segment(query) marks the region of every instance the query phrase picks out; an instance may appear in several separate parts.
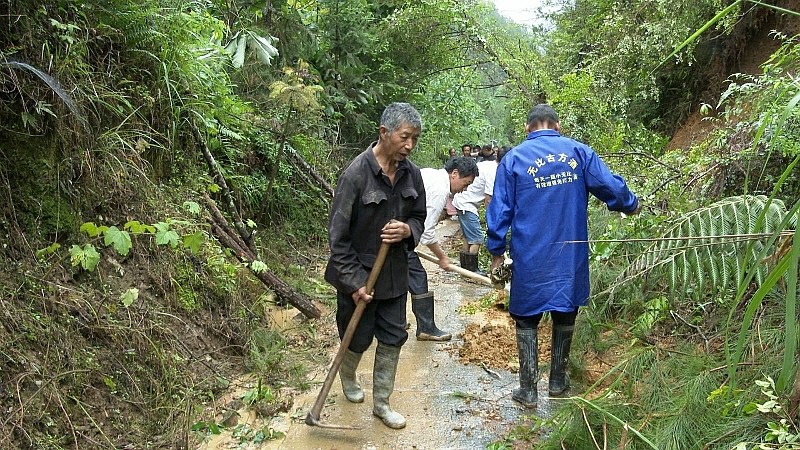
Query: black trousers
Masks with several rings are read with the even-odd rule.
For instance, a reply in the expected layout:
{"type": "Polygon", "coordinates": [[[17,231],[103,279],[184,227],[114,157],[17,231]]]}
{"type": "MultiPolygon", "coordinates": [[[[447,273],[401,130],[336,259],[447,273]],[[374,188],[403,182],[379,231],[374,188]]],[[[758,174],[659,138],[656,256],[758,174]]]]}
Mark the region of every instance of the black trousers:
{"type": "MultiPolygon", "coordinates": [[[[367,304],[356,329],[352,340],[349,346],[350,350],[357,353],[363,353],[371,344],[375,337],[382,344],[399,347],[403,345],[408,339],[408,334],[405,329],[406,321],[406,313],[407,293],[397,297],[389,299],[374,299],[367,304]]],[[[350,295],[337,291],[337,305],[336,320],[340,339],[343,337],[355,309],[355,303],[350,295]]]]}
{"type": "MultiPolygon", "coordinates": [[[[567,312],[549,311],[554,325],[574,325],[578,312],[578,308],[571,312],[567,312]]],[[[518,316],[513,314],[511,315],[515,322],[517,328],[537,328],[544,313],[542,313],[532,316],[518,316]]]]}
{"type": "Polygon", "coordinates": [[[409,292],[413,295],[419,295],[429,293],[427,274],[421,263],[419,256],[415,251],[408,252],[408,261],[409,265],[408,272],[408,278],[409,292]]]}

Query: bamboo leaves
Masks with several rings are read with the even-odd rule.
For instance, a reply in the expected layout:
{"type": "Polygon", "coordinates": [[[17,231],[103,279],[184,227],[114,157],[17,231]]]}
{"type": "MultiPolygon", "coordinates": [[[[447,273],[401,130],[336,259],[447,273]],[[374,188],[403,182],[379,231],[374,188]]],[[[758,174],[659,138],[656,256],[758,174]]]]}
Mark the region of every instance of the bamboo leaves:
{"type": "Polygon", "coordinates": [[[224,48],[227,54],[231,56],[232,63],[235,69],[241,68],[244,64],[247,47],[254,51],[259,61],[265,65],[270,65],[272,59],[278,55],[278,51],[272,44],[277,38],[270,36],[265,37],[247,29],[236,33],[224,48]]]}
{"type": "Polygon", "coordinates": [[[657,66],[651,71],[651,75],[657,69],[683,49],[683,48],[697,40],[702,33],[715,24],[720,21],[733,11],[740,7],[741,0],[737,0],[721,11],[713,18],[707,22],[699,29],[682,43],[657,66]]]}

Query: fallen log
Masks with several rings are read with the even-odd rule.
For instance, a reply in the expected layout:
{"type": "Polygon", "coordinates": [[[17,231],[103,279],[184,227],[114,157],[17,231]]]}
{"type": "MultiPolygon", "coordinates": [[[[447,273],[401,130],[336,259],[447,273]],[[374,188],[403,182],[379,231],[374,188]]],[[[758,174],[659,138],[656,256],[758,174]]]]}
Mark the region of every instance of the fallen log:
{"type": "Polygon", "coordinates": [[[221,186],[225,203],[229,214],[233,217],[235,226],[231,226],[215,203],[208,195],[204,193],[204,198],[211,216],[206,219],[211,225],[212,232],[224,246],[234,251],[239,259],[251,268],[251,272],[273,292],[281,303],[287,303],[295,307],[308,318],[317,319],[321,317],[321,312],[312,300],[294,290],[285,282],[268,270],[253,271],[250,265],[259,259],[252,234],[248,231],[234,201],[223,176],[196,126],[191,124],[192,130],[198,146],[206,159],[210,170],[216,181],[221,186]]]}
{"type": "MultiPolygon", "coordinates": [[[[276,297],[281,301],[290,304],[296,308],[308,318],[317,319],[321,317],[321,312],[312,300],[294,290],[285,282],[268,270],[256,271],[250,270],[254,275],[275,293],[276,297]]],[[[257,255],[241,244],[236,234],[230,226],[221,224],[211,217],[206,217],[211,225],[212,232],[224,246],[234,251],[239,259],[249,265],[258,260],[257,255]]],[[[213,211],[216,207],[207,196],[207,202],[211,202],[209,209],[213,211]]]]}
{"type": "MultiPolygon", "coordinates": [[[[296,308],[307,317],[315,319],[321,317],[321,312],[313,301],[293,289],[286,283],[268,270],[260,271],[254,271],[250,271],[269,288],[274,292],[280,301],[290,304],[296,308]]],[[[241,261],[250,264],[258,260],[256,256],[238,243],[236,239],[232,237],[230,231],[227,231],[212,219],[208,218],[212,228],[212,233],[217,236],[221,243],[235,252],[241,261]]]]}

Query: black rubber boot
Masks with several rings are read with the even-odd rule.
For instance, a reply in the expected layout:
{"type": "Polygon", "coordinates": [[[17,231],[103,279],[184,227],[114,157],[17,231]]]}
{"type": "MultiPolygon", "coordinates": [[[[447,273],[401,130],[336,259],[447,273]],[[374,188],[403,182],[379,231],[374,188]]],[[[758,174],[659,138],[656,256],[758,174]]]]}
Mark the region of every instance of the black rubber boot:
{"type": "Polygon", "coordinates": [[[478,269],[478,255],[476,252],[475,254],[462,252],[461,251],[460,256],[463,255],[462,268],[466,269],[481,275],[485,277],[486,273],[478,269]]]}
{"type": "Polygon", "coordinates": [[[364,401],[364,393],[356,378],[356,370],[361,359],[363,353],[357,353],[347,349],[339,369],[339,373],[343,392],[348,401],[355,403],[360,403],[364,401]]]}
{"type": "Polygon", "coordinates": [[[554,324],[552,335],[551,363],[548,389],[550,397],[555,397],[563,395],[568,391],[570,384],[569,376],[567,372],[572,338],[574,329],[574,325],[558,325],[554,324]]]}
{"type": "Polygon", "coordinates": [[[466,260],[466,256],[470,254],[469,253],[461,251],[460,250],[459,255],[460,267],[467,270],[471,270],[467,267],[468,264],[466,260]]]}
{"type": "Polygon", "coordinates": [[[519,373],[520,385],[520,389],[514,389],[512,395],[512,399],[520,403],[527,408],[536,408],[538,400],[537,384],[538,378],[538,352],[537,329],[533,328],[522,328],[516,327],[516,335],[520,367],[519,373]]]}
{"type": "Polygon", "coordinates": [[[478,268],[478,255],[476,254],[468,253],[464,252],[460,252],[460,256],[462,259],[462,268],[469,270],[473,272],[476,272],[478,268]]]}
{"type": "Polygon", "coordinates": [[[451,334],[445,332],[441,330],[436,326],[434,318],[434,294],[429,292],[424,294],[416,295],[412,295],[412,311],[416,318],[417,327],[416,328],[416,336],[417,340],[440,341],[446,341],[451,339],[451,334]]]}
{"type": "Polygon", "coordinates": [[[383,423],[387,426],[394,429],[400,429],[406,427],[406,420],[401,414],[392,410],[389,404],[389,397],[393,391],[400,351],[401,347],[397,347],[385,345],[379,342],[376,349],[373,376],[373,401],[374,403],[373,414],[382,419],[383,423]]]}

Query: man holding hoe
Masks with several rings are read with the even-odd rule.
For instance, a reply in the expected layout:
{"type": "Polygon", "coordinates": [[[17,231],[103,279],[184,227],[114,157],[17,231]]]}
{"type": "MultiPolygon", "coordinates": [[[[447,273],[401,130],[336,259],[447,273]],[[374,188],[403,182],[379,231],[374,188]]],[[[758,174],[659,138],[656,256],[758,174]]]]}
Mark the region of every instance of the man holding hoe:
{"type": "Polygon", "coordinates": [[[408,271],[409,263],[408,254],[415,249],[423,232],[426,215],[426,194],[420,169],[407,159],[417,142],[422,128],[421,118],[417,110],[407,103],[393,103],[388,105],[381,116],[378,139],[353,160],[338,179],[329,220],[329,241],[331,253],[325,273],[325,280],[337,289],[337,310],[336,317],[340,338],[344,335],[358,302],[365,302],[366,306],[338,371],[345,396],[350,402],[364,402],[364,393],[356,378],[356,370],[364,351],[377,339],[373,376],[373,414],[378,417],[390,428],[399,429],[407,425],[404,416],[390,408],[389,399],[394,387],[400,350],[409,337],[406,331],[406,307],[409,288],[408,271]],[[391,245],[372,293],[366,291],[366,281],[382,244],[391,245]]]}

